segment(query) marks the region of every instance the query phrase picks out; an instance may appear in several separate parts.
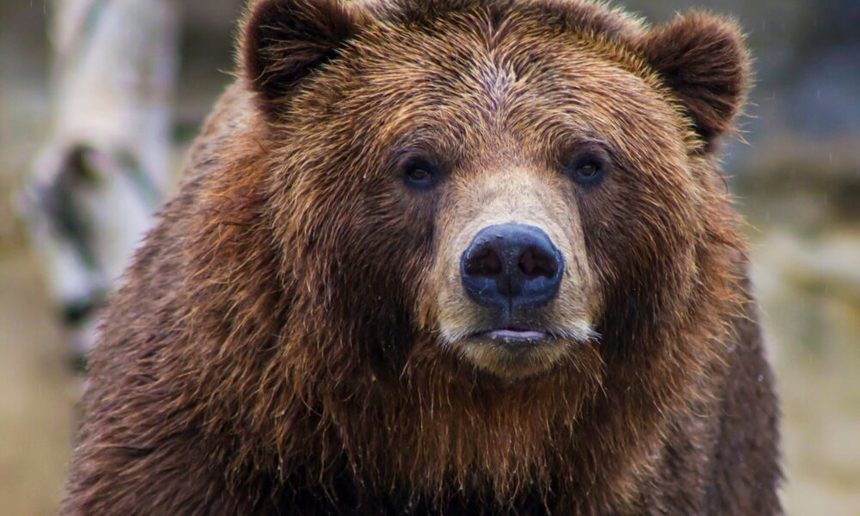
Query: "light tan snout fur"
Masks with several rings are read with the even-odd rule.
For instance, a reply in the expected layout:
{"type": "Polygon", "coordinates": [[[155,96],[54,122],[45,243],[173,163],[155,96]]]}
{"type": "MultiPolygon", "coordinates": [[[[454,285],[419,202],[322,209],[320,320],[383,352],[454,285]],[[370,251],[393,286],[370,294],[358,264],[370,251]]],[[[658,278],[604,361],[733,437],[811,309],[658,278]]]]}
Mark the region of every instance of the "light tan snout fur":
{"type": "Polygon", "coordinates": [[[522,166],[514,166],[499,170],[462,174],[449,191],[437,235],[439,248],[429,284],[435,288],[429,297],[435,302],[435,320],[443,342],[478,367],[504,378],[515,379],[547,370],[564,359],[576,346],[585,346],[597,336],[591,326],[600,302],[595,297],[591,272],[573,192],[565,183],[566,179],[555,172],[522,166]],[[477,334],[496,329],[492,309],[480,305],[469,298],[462,284],[460,264],[463,254],[477,233],[488,226],[509,223],[534,226],[544,231],[561,253],[564,261],[564,272],[557,296],[530,318],[535,330],[546,332],[552,337],[537,345],[514,350],[483,339],[477,334]]]}

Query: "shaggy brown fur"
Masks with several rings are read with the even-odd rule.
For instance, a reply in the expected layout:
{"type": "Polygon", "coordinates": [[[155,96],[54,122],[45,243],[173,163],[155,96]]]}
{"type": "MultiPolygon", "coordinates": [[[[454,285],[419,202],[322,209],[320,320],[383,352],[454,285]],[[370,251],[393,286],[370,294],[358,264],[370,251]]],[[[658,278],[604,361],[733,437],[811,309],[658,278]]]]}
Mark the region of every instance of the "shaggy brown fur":
{"type": "Polygon", "coordinates": [[[733,23],[704,14],[689,14],[654,29],[605,6],[571,0],[371,0],[343,5],[327,0],[261,0],[251,5],[241,33],[241,76],[223,97],[191,152],[184,184],[139,252],[105,318],[101,343],[93,354],[82,429],[62,512],[94,514],[404,513],[635,514],[778,514],[777,407],[746,278],[745,250],[715,160],[715,145],[742,104],[748,71],[741,37],[733,23]],[[540,316],[556,338],[520,359],[467,336],[483,326],[486,314],[462,294],[454,264],[473,232],[497,220],[525,220],[545,228],[569,263],[557,298],[540,316]],[[612,158],[604,182],[585,189],[561,173],[570,153],[597,144],[612,158]],[[431,155],[444,173],[434,189],[407,190],[397,171],[404,155],[431,155]]]}

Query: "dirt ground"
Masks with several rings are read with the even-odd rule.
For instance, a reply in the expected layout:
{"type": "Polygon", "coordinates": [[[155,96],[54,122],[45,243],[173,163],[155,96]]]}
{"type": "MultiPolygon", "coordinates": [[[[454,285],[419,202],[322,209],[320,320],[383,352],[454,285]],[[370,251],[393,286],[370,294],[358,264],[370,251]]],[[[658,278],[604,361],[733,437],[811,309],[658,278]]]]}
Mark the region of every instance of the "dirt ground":
{"type": "Polygon", "coordinates": [[[24,249],[7,250],[0,255],[0,372],[0,491],[0,513],[12,515],[54,514],[62,491],[64,474],[71,447],[70,437],[74,431],[73,410],[80,388],[80,382],[69,373],[63,359],[64,351],[57,326],[41,285],[40,272],[31,255],[24,249]]]}
{"type": "Polygon", "coordinates": [[[789,514],[860,514],[860,365],[860,174],[860,155],[856,150],[857,137],[814,142],[780,137],[753,147],[754,158],[747,165],[746,176],[734,185],[741,192],[737,200],[750,221],[749,231],[752,242],[753,280],[761,303],[764,322],[783,406],[783,443],[787,480],[783,498],[789,514]]]}
{"type": "Polygon", "coordinates": [[[839,233],[805,242],[790,234],[773,230],[754,245],[754,280],[762,305],[763,319],[777,378],[777,385],[783,409],[783,451],[787,480],[781,497],[789,515],[860,515],[860,373],[860,290],[855,290],[860,281],[849,287],[849,274],[860,280],[860,233],[839,233]],[[846,269],[845,273],[810,284],[808,274],[816,265],[806,262],[827,260],[829,254],[835,263],[826,263],[830,270],[846,269]]]}

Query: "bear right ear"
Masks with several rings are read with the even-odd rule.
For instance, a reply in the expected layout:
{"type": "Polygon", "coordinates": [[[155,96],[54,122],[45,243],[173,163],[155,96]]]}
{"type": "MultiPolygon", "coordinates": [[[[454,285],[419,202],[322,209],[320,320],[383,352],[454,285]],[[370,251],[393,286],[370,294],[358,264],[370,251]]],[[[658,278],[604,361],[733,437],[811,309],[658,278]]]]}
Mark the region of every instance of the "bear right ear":
{"type": "Polygon", "coordinates": [[[681,102],[691,119],[696,131],[709,149],[715,139],[732,127],[732,120],[743,105],[749,80],[749,59],[742,35],[737,25],[730,20],[694,11],[685,15],[678,15],[674,20],[645,34],[640,43],[640,48],[646,59],[681,102]]]}
{"type": "Polygon", "coordinates": [[[316,68],[334,57],[337,50],[346,40],[357,32],[358,23],[354,14],[335,0],[258,0],[252,4],[242,29],[241,57],[244,76],[258,96],[261,106],[268,116],[273,116],[299,82],[316,68]]]}

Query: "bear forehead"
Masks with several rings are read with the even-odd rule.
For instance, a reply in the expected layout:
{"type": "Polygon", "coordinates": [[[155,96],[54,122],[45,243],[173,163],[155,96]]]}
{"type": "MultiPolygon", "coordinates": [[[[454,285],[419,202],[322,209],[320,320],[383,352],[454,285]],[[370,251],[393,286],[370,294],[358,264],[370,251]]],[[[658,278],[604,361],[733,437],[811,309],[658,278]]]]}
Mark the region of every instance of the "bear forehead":
{"type": "Polygon", "coordinates": [[[346,65],[350,71],[367,79],[378,79],[378,86],[419,88],[423,87],[445,92],[451,85],[476,86],[491,86],[478,90],[484,93],[494,93],[501,86],[515,82],[527,83],[532,88],[540,86],[556,89],[562,81],[575,79],[583,89],[589,87],[587,79],[597,80],[608,75],[634,75],[654,89],[662,92],[662,83],[645,62],[631,48],[629,41],[616,37],[612,33],[598,32],[548,22],[542,10],[510,10],[494,16],[485,8],[466,11],[445,11],[422,23],[379,21],[367,24],[340,52],[342,59],[335,60],[336,64],[346,65]],[[584,74],[588,66],[593,68],[584,74]]]}
{"type": "Polygon", "coordinates": [[[617,8],[613,8],[604,3],[584,0],[358,0],[351,3],[358,9],[368,13],[377,20],[408,25],[413,28],[420,26],[433,26],[439,22],[465,16],[478,16],[488,23],[498,25],[514,16],[536,18],[543,27],[562,28],[582,33],[600,34],[605,38],[620,42],[631,43],[644,32],[644,25],[642,21],[617,8]]]}
{"type": "Polygon", "coordinates": [[[498,58],[521,64],[523,60],[543,61],[552,56],[565,59],[576,58],[575,50],[587,50],[615,63],[659,87],[660,81],[636,50],[638,40],[647,32],[642,22],[626,13],[599,3],[573,0],[388,0],[369,2],[363,10],[370,12],[373,21],[365,20],[358,34],[363,52],[373,54],[375,49],[383,51],[383,57],[392,57],[395,53],[423,65],[447,58],[467,60],[470,53],[483,50],[498,58]]]}
{"type": "Polygon", "coordinates": [[[534,135],[535,130],[577,132],[579,136],[620,137],[632,131],[649,134],[649,138],[677,142],[682,121],[659,80],[624,43],[607,38],[604,34],[583,33],[557,23],[549,25],[541,11],[509,11],[494,18],[488,10],[477,9],[468,11],[449,11],[425,22],[384,21],[371,24],[349,42],[334,60],[316,75],[294,104],[300,112],[316,111],[315,116],[303,118],[318,124],[326,118],[342,128],[346,118],[360,119],[363,127],[383,139],[413,138],[418,124],[428,136],[437,128],[438,137],[450,137],[452,146],[460,146],[467,137],[487,136],[474,128],[486,128],[490,132],[522,132],[516,136],[534,135]]]}

